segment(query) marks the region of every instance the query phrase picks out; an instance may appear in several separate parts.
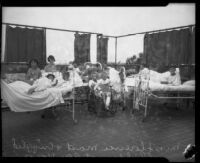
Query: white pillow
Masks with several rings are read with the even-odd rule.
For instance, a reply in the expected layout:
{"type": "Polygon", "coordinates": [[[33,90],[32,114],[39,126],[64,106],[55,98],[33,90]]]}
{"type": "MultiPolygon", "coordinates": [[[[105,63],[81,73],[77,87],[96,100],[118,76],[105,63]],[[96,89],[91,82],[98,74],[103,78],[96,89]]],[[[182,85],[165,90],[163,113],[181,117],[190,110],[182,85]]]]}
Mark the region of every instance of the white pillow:
{"type": "Polygon", "coordinates": [[[195,86],[195,80],[191,80],[184,82],[183,85],[186,85],[195,86]]]}

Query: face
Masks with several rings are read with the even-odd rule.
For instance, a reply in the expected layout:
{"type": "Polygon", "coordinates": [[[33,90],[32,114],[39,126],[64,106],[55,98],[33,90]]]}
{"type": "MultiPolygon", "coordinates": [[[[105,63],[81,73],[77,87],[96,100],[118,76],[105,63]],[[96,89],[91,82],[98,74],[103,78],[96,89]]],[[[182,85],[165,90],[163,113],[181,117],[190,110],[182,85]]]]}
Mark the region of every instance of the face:
{"type": "Polygon", "coordinates": [[[95,80],[97,79],[97,75],[96,74],[92,74],[92,79],[95,80]]]}
{"type": "Polygon", "coordinates": [[[37,63],[34,61],[31,62],[31,67],[34,68],[38,67],[37,66],[37,63]]]}
{"type": "Polygon", "coordinates": [[[171,68],[170,71],[170,73],[172,76],[176,74],[175,71],[177,70],[175,68],[171,68]]]}
{"type": "Polygon", "coordinates": [[[49,62],[52,64],[54,64],[55,60],[54,62],[54,59],[49,59],[49,62]]]}
{"type": "Polygon", "coordinates": [[[50,79],[52,82],[54,79],[54,77],[53,76],[49,76],[48,79],[50,79]]]}
{"type": "Polygon", "coordinates": [[[73,67],[76,68],[78,67],[76,63],[75,63],[71,65],[75,66],[73,67]]]}
{"type": "Polygon", "coordinates": [[[102,79],[105,80],[107,79],[107,74],[103,73],[102,75],[102,79]]]}

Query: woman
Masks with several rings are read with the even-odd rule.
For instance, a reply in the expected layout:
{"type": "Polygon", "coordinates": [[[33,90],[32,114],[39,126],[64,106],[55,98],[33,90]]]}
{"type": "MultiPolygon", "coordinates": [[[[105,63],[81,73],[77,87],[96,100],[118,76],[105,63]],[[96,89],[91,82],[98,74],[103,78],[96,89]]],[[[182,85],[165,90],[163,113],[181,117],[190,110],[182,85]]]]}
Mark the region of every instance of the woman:
{"type": "Polygon", "coordinates": [[[47,60],[48,60],[49,63],[45,66],[44,70],[46,71],[44,72],[56,72],[57,70],[56,65],[53,63],[55,63],[55,59],[54,56],[50,55],[47,60]]]}
{"type": "Polygon", "coordinates": [[[41,76],[41,71],[39,67],[38,66],[38,60],[36,59],[32,59],[29,63],[29,68],[26,75],[26,79],[27,83],[31,84],[32,85],[34,81],[40,78],[41,76]]]}

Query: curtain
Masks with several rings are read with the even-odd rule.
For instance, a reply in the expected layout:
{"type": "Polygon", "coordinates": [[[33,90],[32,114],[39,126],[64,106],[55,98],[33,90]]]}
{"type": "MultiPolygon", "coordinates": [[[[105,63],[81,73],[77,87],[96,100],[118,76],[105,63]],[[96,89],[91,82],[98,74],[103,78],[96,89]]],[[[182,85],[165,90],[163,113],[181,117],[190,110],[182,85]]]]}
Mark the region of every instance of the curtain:
{"type": "Polygon", "coordinates": [[[192,48],[191,46],[192,50],[192,54],[191,58],[190,63],[195,63],[195,28],[194,26],[191,30],[192,36],[192,48]]]}
{"type": "Polygon", "coordinates": [[[108,56],[107,58],[108,54],[108,38],[98,37],[97,35],[97,62],[98,62],[102,63],[107,64],[108,56]]]}
{"type": "Polygon", "coordinates": [[[27,28],[15,27],[7,26],[6,29],[6,39],[5,58],[5,62],[27,62],[34,58],[38,60],[40,65],[45,65],[46,63],[46,41],[45,30],[41,29],[31,29],[27,28]]]}
{"type": "Polygon", "coordinates": [[[167,67],[173,64],[173,65],[188,64],[194,63],[195,59],[194,58],[193,46],[194,42],[193,40],[194,34],[192,33],[190,28],[185,29],[177,30],[176,30],[157,33],[149,34],[145,34],[144,41],[144,53],[145,63],[149,66],[157,66],[159,71],[165,71],[167,67]]]}
{"type": "Polygon", "coordinates": [[[89,34],[80,34],[76,33],[75,35],[74,46],[74,53],[75,63],[78,65],[86,62],[90,62],[90,41],[91,35],[89,34]]]}

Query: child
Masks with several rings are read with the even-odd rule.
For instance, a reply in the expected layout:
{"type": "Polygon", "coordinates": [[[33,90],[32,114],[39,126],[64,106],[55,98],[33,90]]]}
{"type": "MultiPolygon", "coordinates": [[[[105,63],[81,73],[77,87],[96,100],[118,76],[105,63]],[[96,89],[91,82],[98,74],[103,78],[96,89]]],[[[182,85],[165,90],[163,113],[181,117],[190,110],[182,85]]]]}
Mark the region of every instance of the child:
{"type": "Polygon", "coordinates": [[[67,70],[66,72],[63,72],[63,78],[65,81],[69,81],[70,77],[70,74],[67,70]]]}
{"type": "Polygon", "coordinates": [[[104,103],[107,110],[109,110],[110,101],[111,97],[110,88],[110,81],[108,75],[106,73],[102,73],[101,76],[102,78],[98,80],[97,79],[97,83],[94,88],[95,90],[99,90],[100,92],[100,94],[103,98],[104,103]]]}
{"type": "Polygon", "coordinates": [[[39,67],[38,68],[38,64],[39,64],[37,59],[32,59],[29,63],[29,67],[28,71],[26,75],[26,79],[27,83],[31,84],[31,85],[33,84],[35,80],[39,79],[41,76],[41,71],[39,67]]]}
{"type": "Polygon", "coordinates": [[[46,77],[42,78],[39,79],[34,82],[33,86],[29,89],[27,93],[30,94],[32,94],[34,92],[42,91],[48,88],[49,88],[53,87],[57,85],[58,81],[53,74],[48,74],[46,77]]]}
{"type": "Polygon", "coordinates": [[[179,71],[179,69],[176,70],[175,66],[172,66],[169,70],[169,75],[165,77],[165,81],[161,81],[161,84],[167,84],[177,86],[177,85],[181,85],[181,81],[179,71]]]}
{"type": "Polygon", "coordinates": [[[97,84],[97,74],[96,73],[92,73],[91,76],[91,77],[88,84],[90,85],[88,86],[92,89],[94,89],[94,88],[97,84]]]}

